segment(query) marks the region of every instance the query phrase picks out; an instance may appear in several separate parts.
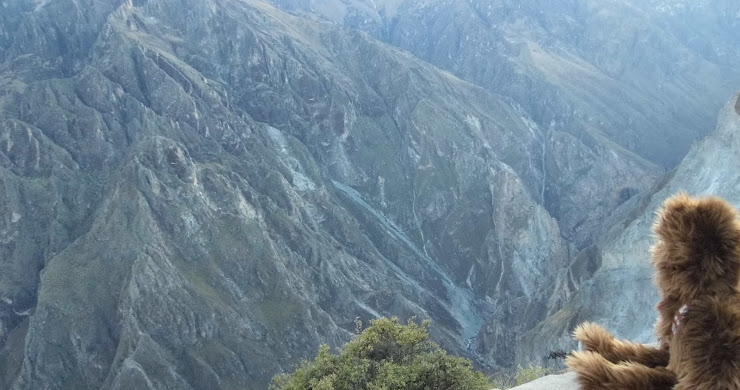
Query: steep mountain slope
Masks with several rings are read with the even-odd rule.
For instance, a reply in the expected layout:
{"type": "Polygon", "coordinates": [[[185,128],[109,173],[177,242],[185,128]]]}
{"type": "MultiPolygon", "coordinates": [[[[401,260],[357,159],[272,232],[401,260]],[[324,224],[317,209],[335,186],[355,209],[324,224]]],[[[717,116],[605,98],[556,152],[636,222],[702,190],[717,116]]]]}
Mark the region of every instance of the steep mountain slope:
{"type": "Polygon", "coordinates": [[[733,66],[740,55],[736,31],[740,5],[731,1],[703,1],[662,0],[640,1],[505,1],[391,0],[271,0],[288,10],[315,15],[351,27],[364,30],[481,86],[513,97],[533,113],[538,122],[547,124],[551,120],[567,122],[565,127],[577,127],[579,131],[596,131],[647,158],[671,166],[681,160],[690,142],[711,129],[703,120],[714,119],[710,110],[721,105],[733,89],[723,82],[737,81],[740,74],[733,66]],[[692,103],[693,110],[679,110],[683,101],[692,103]],[[538,96],[530,93],[537,86],[538,96]]]}
{"type": "Polygon", "coordinates": [[[597,269],[592,279],[585,282],[564,308],[553,315],[526,336],[520,346],[522,352],[536,345],[546,348],[562,348],[572,344],[567,333],[581,321],[590,320],[605,324],[620,337],[644,342],[653,339],[653,326],[656,316],[654,306],[658,300],[658,294],[652,282],[653,272],[650,264],[649,249],[653,242],[650,229],[654,221],[655,212],[665,199],[680,191],[686,191],[690,194],[709,194],[719,196],[740,207],[740,173],[737,168],[740,163],[737,152],[740,148],[740,95],[735,95],[720,113],[716,131],[706,139],[694,146],[681,164],[672,172],[651,192],[635,200],[629,208],[629,214],[623,217],[620,225],[615,225],[613,232],[605,237],[600,244],[581,256],[585,262],[591,262],[597,269]]]}
{"type": "Polygon", "coordinates": [[[263,388],[272,375],[315,353],[320,342],[340,346],[354,330],[354,319],[388,315],[431,317],[434,336],[448,348],[490,366],[511,365],[517,337],[562,305],[568,294],[566,268],[570,243],[564,239],[558,223],[542,205],[547,190],[592,204],[592,220],[608,215],[622,200],[623,191],[649,187],[656,167],[616,146],[587,147],[576,137],[547,135],[521,108],[358,32],[290,16],[261,1],[217,0],[21,0],[5,3],[0,18],[0,205],[0,389],[196,389],[263,388]],[[561,175],[556,183],[547,178],[553,171],[561,175]],[[558,155],[542,153],[557,146],[558,155]]]}
{"type": "MultiPolygon", "coordinates": [[[[292,11],[315,16],[365,31],[460,77],[513,100],[524,108],[553,141],[544,149],[548,156],[563,155],[557,140],[576,138],[583,144],[582,150],[597,153],[615,143],[665,168],[672,169],[685,155],[691,143],[709,133],[717,111],[740,82],[740,72],[736,65],[740,57],[740,3],[733,1],[558,0],[554,1],[483,0],[473,1],[440,0],[272,0],[292,11]]],[[[580,210],[598,207],[592,200],[570,197],[572,187],[562,181],[553,163],[544,195],[546,209],[561,222],[563,235],[583,248],[603,231],[599,229],[603,214],[595,219],[583,218],[580,210]]]]}

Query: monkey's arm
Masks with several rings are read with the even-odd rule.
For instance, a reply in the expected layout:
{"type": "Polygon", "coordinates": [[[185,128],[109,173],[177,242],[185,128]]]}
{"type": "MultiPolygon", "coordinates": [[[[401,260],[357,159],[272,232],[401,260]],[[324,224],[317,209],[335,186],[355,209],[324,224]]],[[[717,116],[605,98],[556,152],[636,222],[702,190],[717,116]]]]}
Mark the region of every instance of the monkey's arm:
{"type": "Polygon", "coordinates": [[[671,390],[676,383],[676,374],[662,367],[652,368],[638,363],[624,362],[616,364],[607,360],[604,356],[594,352],[575,352],[567,359],[566,363],[577,375],[577,380],[582,390],[671,390]]]}
{"type": "Polygon", "coordinates": [[[618,340],[613,335],[597,324],[591,323],[585,323],[578,326],[574,332],[574,337],[582,343],[585,351],[595,352],[601,355],[607,360],[613,363],[625,362],[626,361],[637,363],[650,367],[663,367],[667,366],[669,359],[669,354],[668,350],[646,346],[642,344],[618,340]]]}

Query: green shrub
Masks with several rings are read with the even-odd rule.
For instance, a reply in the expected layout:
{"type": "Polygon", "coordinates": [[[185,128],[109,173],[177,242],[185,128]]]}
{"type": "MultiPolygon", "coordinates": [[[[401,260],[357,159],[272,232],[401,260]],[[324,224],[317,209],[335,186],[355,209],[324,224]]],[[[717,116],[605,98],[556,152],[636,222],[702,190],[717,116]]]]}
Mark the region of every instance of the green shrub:
{"type": "Polygon", "coordinates": [[[408,325],[400,325],[397,318],[383,318],[372,321],[370,326],[345,345],[337,355],[331,353],[329,347],[325,345],[321,347],[315,360],[303,362],[294,373],[277,375],[273,380],[269,390],[433,390],[437,389],[454,390],[486,390],[494,387],[483,374],[474,371],[469,360],[449,355],[436,344],[429,340],[427,330],[429,322],[417,323],[409,321],[408,325]]]}

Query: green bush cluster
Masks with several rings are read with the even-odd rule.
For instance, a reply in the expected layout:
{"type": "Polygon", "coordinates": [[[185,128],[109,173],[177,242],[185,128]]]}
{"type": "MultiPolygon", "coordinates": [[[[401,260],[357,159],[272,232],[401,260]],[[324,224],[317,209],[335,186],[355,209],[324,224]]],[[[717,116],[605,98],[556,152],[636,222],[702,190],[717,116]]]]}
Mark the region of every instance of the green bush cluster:
{"type": "Polygon", "coordinates": [[[469,360],[449,355],[429,339],[427,330],[429,322],[418,324],[412,321],[402,326],[396,318],[382,318],[372,321],[370,327],[361,332],[341,349],[338,354],[332,354],[329,347],[325,345],[321,347],[315,360],[303,362],[294,373],[277,375],[273,380],[269,390],[433,390],[437,389],[454,390],[485,390],[495,387],[484,375],[473,370],[469,360]]]}

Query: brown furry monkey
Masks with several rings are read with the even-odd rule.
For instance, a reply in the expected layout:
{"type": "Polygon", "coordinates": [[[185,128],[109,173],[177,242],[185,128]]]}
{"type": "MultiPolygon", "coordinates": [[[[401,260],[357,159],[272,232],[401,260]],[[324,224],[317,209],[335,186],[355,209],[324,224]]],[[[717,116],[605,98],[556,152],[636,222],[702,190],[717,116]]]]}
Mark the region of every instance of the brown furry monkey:
{"type": "Polygon", "coordinates": [[[602,328],[594,324],[582,324],[573,335],[584,344],[585,352],[574,352],[566,363],[576,373],[583,390],[650,390],[654,389],[695,390],[740,390],[740,294],[738,287],[740,280],[740,224],[736,210],[726,202],[718,198],[691,198],[683,193],[666,200],[653,227],[657,240],[652,249],[652,261],[655,272],[655,281],[661,295],[656,328],[659,344],[657,348],[617,340],[602,328]]]}

